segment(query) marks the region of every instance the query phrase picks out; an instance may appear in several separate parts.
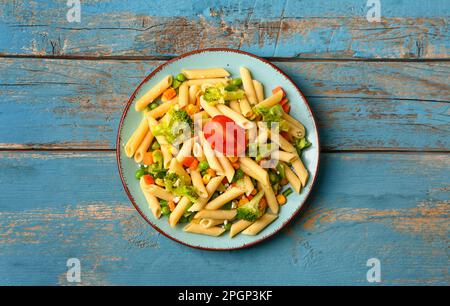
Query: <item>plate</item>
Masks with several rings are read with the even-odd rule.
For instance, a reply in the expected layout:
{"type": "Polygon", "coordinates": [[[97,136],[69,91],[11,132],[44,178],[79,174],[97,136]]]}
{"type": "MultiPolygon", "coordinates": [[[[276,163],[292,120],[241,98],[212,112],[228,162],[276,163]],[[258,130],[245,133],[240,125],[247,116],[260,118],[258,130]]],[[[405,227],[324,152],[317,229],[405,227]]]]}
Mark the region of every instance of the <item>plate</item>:
{"type": "Polygon", "coordinates": [[[131,96],[123,112],[119,126],[116,147],[116,151],[119,173],[125,190],[133,205],[144,219],[160,233],[178,242],[191,247],[210,250],[227,250],[245,248],[256,244],[272,236],[282,229],[301,209],[310,193],[317,175],[319,160],[319,139],[316,124],[311,110],[305,97],[300,90],[288,76],[273,64],[252,54],[236,50],[219,48],[221,49],[206,49],[193,51],[179,56],[161,65],[146,77],[131,96]],[[179,224],[176,228],[170,228],[167,217],[154,218],[139,187],[139,181],[134,177],[137,166],[133,159],[127,158],[124,151],[124,145],[138,125],[142,115],[134,110],[134,104],[136,100],[168,74],[176,75],[184,68],[188,69],[222,67],[229,71],[233,77],[239,76],[239,69],[242,65],[249,68],[254,78],[262,82],[265,87],[265,96],[270,95],[270,89],[280,85],[286,92],[291,104],[291,115],[303,123],[307,131],[307,138],[313,145],[303,152],[302,159],[310,174],[307,185],[300,194],[292,193],[288,198],[288,203],[281,207],[279,217],[256,236],[248,236],[240,234],[232,238],[226,233],[219,237],[213,237],[183,232],[183,224],[179,224]]]}

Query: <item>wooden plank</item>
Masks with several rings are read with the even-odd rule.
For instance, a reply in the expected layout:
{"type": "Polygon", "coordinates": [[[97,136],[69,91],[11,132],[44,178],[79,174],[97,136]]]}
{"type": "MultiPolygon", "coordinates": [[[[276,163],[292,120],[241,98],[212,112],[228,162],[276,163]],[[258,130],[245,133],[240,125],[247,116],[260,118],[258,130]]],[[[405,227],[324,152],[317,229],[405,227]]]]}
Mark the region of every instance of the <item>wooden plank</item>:
{"type": "Polygon", "coordinates": [[[142,220],[127,199],[118,177],[114,153],[38,153],[0,152],[1,207],[0,218],[0,284],[43,285],[66,284],[66,261],[73,256],[81,260],[82,285],[114,284],[205,285],[213,279],[216,285],[319,284],[366,284],[367,260],[374,257],[381,259],[383,284],[449,284],[448,271],[449,180],[450,158],[446,154],[326,153],[322,155],[320,175],[306,208],[294,222],[273,239],[247,250],[232,252],[210,252],[191,249],[178,244],[158,234],[142,220]]]}
{"type": "MultiPolygon", "coordinates": [[[[450,149],[449,128],[449,103],[450,89],[448,82],[450,64],[446,62],[420,63],[307,61],[293,63],[280,61],[275,63],[288,73],[300,87],[308,98],[318,121],[323,149],[328,150],[446,150],[450,149]]],[[[32,148],[95,149],[113,149],[120,115],[129,96],[143,78],[162,62],[158,61],[110,61],[25,59],[0,59],[0,93],[2,97],[2,109],[0,113],[0,129],[9,133],[0,133],[0,148],[28,149],[32,148]]]]}
{"type": "Polygon", "coordinates": [[[209,47],[228,47],[253,52],[261,56],[323,58],[402,58],[413,59],[448,58],[450,44],[448,39],[449,31],[447,20],[450,14],[447,0],[432,0],[407,3],[394,0],[382,0],[381,22],[368,23],[366,16],[369,9],[366,5],[367,1],[357,0],[344,0],[335,5],[326,0],[286,1],[252,1],[248,0],[232,1],[203,1],[200,5],[172,0],[158,1],[139,0],[128,3],[118,0],[101,3],[93,0],[81,2],[81,23],[69,23],[65,17],[69,9],[65,2],[55,2],[37,3],[23,0],[17,1],[1,0],[0,11],[4,12],[0,26],[0,53],[4,55],[97,56],[151,56],[176,55],[195,49],[209,47]]]}

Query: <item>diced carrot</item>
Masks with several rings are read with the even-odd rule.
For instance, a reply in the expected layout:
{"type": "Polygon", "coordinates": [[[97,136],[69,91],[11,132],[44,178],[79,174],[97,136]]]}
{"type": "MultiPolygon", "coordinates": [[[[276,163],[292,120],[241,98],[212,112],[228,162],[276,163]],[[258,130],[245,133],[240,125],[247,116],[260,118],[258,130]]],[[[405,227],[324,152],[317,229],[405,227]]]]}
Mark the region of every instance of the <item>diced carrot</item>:
{"type": "Polygon", "coordinates": [[[167,101],[170,100],[176,96],[176,90],[173,88],[171,87],[169,88],[163,92],[162,97],[163,98],[167,101]]]}
{"type": "Polygon", "coordinates": [[[288,103],[289,100],[286,98],[285,98],[280,101],[280,105],[283,106],[287,103],[288,103]]]}
{"type": "Polygon", "coordinates": [[[233,162],[235,163],[232,163],[233,168],[235,169],[239,169],[240,168],[240,164],[237,162],[233,162]]]}
{"type": "Polygon", "coordinates": [[[216,175],[216,174],[214,170],[210,168],[206,170],[206,173],[210,175],[211,175],[211,177],[217,176],[216,175]]]}
{"type": "Polygon", "coordinates": [[[194,160],[189,167],[189,169],[193,170],[197,169],[198,165],[199,165],[199,161],[196,159],[194,159],[194,160]]]}
{"type": "Polygon", "coordinates": [[[238,157],[234,156],[230,156],[227,158],[231,161],[230,162],[234,163],[238,161],[238,157]]]}
{"type": "Polygon", "coordinates": [[[147,152],[143,154],[143,164],[147,165],[147,166],[152,164],[154,163],[153,158],[153,154],[151,152],[147,152]]]}
{"type": "Polygon", "coordinates": [[[286,94],[284,90],[279,86],[278,86],[272,90],[273,95],[274,94],[278,92],[278,91],[282,91],[283,95],[282,94],[282,98],[285,98],[286,94]]]}
{"type": "Polygon", "coordinates": [[[290,111],[290,107],[291,109],[290,104],[291,103],[287,103],[281,107],[283,108],[283,109],[285,113],[289,113],[290,111]]]}
{"type": "Polygon", "coordinates": [[[242,206],[243,205],[244,205],[249,202],[249,199],[247,197],[243,196],[239,201],[238,203],[238,207],[242,206]]]}
{"type": "Polygon", "coordinates": [[[148,174],[147,174],[143,176],[144,180],[144,182],[148,185],[154,184],[155,182],[152,176],[148,174]]]}
{"type": "Polygon", "coordinates": [[[253,196],[257,194],[257,190],[258,189],[254,188],[251,193],[252,196],[253,194],[253,196]]]}
{"type": "Polygon", "coordinates": [[[193,163],[195,159],[196,161],[195,157],[190,156],[184,157],[182,164],[184,167],[190,167],[192,163],[193,163]]]}
{"type": "Polygon", "coordinates": [[[168,200],[168,206],[171,212],[175,209],[176,205],[175,204],[171,199],[169,202],[168,200]]]}

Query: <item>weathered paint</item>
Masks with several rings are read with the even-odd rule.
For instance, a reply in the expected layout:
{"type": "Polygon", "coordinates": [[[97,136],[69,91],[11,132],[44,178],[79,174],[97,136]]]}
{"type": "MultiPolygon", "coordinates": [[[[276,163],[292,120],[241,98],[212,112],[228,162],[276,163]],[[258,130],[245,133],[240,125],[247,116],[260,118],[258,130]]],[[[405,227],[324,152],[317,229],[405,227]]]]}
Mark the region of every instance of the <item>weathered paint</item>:
{"type": "Polygon", "coordinates": [[[250,249],[230,252],[211,252],[196,250],[180,245],[158,234],[133,209],[122,189],[117,173],[114,153],[35,153],[1,152],[0,157],[0,179],[2,190],[0,221],[0,284],[68,284],[65,277],[67,258],[78,257],[82,265],[82,284],[174,284],[207,285],[213,278],[215,284],[231,285],[248,284],[366,284],[367,260],[375,256],[382,261],[382,284],[449,284],[447,247],[450,207],[448,202],[450,159],[446,154],[323,153],[321,170],[317,183],[304,211],[284,230],[274,238],[250,249]],[[23,181],[31,181],[27,188],[23,189],[23,181]]]}
{"type": "Polygon", "coordinates": [[[366,20],[367,9],[365,0],[345,0],[334,4],[326,0],[288,1],[252,1],[248,0],[232,1],[202,1],[194,5],[189,1],[182,2],[173,0],[159,1],[82,1],[81,23],[69,23],[66,19],[67,7],[65,2],[17,1],[1,0],[0,11],[5,12],[0,23],[0,54],[96,56],[146,56],[175,55],[198,48],[213,47],[229,47],[257,53],[262,56],[324,58],[447,58],[449,47],[447,18],[450,14],[448,2],[444,0],[405,2],[394,0],[382,0],[381,23],[371,23],[366,20]]]}
{"type": "MultiPolygon", "coordinates": [[[[332,150],[446,150],[450,147],[449,130],[449,104],[450,88],[448,84],[450,63],[397,63],[308,61],[304,62],[274,62],[293,78],[308,98],[318,121],[323,149],[332,150]]],[[[111,60],[105,61],[75,60],[15,59],[0,59],[0,94],[2,98],[2,111],[0,115],[0,130],[9,132],[0,134],[0,147],[11,149],[45,148],[50,149],[113,149],[120,116],[128,98],[143,78],[162,62],[158,61],[125,61],[111,60]]]]}

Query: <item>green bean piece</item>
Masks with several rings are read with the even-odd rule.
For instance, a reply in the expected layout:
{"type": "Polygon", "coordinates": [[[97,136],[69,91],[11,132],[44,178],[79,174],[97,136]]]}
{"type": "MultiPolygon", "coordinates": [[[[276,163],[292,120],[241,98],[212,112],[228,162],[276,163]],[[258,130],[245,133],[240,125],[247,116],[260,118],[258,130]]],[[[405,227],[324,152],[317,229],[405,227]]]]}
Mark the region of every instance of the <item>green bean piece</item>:
{"type": "Polygon", "coordinates": [[[289,188],[282,192],[282,193],[285,197],[289,196],[292,192],[293,194],[293,192],[292,188],[289,188]]]}

